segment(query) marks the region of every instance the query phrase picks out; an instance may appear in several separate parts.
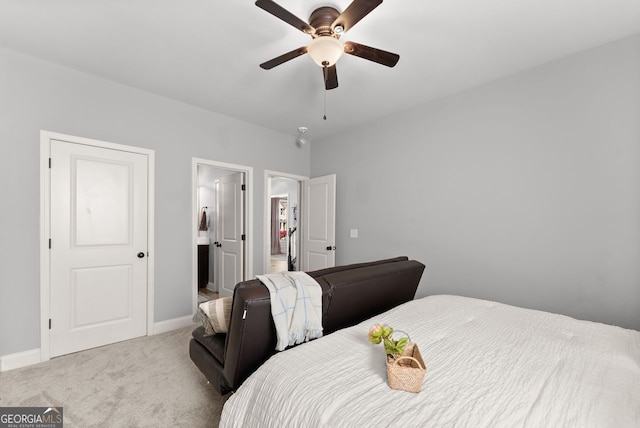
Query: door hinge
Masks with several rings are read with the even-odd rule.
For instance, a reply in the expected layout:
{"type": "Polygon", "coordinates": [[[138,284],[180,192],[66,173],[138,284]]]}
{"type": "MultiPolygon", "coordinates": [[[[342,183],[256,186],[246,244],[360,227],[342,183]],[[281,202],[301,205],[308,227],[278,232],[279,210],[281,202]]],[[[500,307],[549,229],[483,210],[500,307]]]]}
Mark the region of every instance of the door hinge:
{"type": "Polygon", "coordinates": [[[244,234],[241,235],[241,240],[244,241],[245,241],[246,237],[246,235],[244,234]]]}
{"type": "Polygon", "coordinates": [[[48,248],[51,249],[52,247],[52,242],[51,238],[49,238],[48,243],[48,248]]]}
{"type": "Polygon", "coordinates": [[[241,186],[241,191],[246,191],[246,186],[247,185],[243,184],[241,186]]]}
{"type": "Polygon", "coordinates": [[[48,160],[48,165],[49,169],[51,169],[52,161],[52,160],[50,157],[48,160]]]}
{"type": "Polygon", "coordinates": [[[49,330],[51,330],[52,326],[52,321],[50,317],[49,319],[49,330]]]}

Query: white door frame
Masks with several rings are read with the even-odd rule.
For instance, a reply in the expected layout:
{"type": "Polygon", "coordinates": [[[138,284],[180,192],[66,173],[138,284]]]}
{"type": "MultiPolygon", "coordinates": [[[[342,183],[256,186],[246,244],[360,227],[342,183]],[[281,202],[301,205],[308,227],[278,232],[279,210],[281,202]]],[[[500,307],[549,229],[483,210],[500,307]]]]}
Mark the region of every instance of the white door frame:
{"type": "Polygon", "coordinates": [[[199,217],[200,209],[198,205],[197,184],[198,186],[198,165],[208,166],[238,172],[242,172],[246,174],[245,213],[245,221],[244,228],[246,236],[245,245],[244,269],[243,273],[245,279],[253,278],[253,198],[253,167],[210,160],[199,158],[192,158],[192,268],[192,279],[191,283],[192,295],[192,315],[195,315],[198,305],[197,280],[197,244],[199,217]]]}
{"type": "Polygon", "coordinates": [[[148,212],[147,227],[148,251],[150,255],[147,262],[147,335],[153,334],[154,308],[154,223],[155,150],[153,150],[101,141],[97,140],[41,130],[40,135],[40,305],[41,309],[40,314],[41,337],[40,360],[45,361],[50,360],[49,321],[51,310],[50,306],[51,268],[49,244],[50,230],[51,189],[49,164],[50,152],[50,140],[54,139],[79,144],[108,149],[137,153],[147,156],[148,162],[148,212]]]}
{"type": "MultiPolygon", "coordinates": [[[[270,244],[271,212],[271,197],[270,192],[271,182],[271,178],[276,177],[282,177],[292,179],[298,181],[299,185],[303,181],[308,179],[310,177],[270,170],[265,170],[264,173],[264,225],[264,237],[263,241],[264,245],[263,252],[264,256],[263,263],[263,273],[269,272],[270,264],[270,244]]],[[[298,199],[300,202],[301,196],[301,188],[299,188],[298,195],[298,199]]],[[[298,222],[300,222],[300,204],[299,202],[298,222]]],[[[298,239],[300,239],[300,235],[298,235],[298,239]]]]}

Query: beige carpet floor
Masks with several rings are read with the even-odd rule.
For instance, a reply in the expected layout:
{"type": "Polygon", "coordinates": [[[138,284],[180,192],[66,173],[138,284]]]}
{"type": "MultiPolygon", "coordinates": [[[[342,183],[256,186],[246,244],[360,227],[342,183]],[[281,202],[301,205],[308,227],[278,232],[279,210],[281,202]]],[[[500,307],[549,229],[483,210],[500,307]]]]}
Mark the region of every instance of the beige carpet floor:
{"type": "Polygon", "coordinates": [[[20,407],[25,406],[50,407],[63,407],[64,427],[218,427],[222,407],[229,395],[222,397],[212,388],[188,356],[188,345],[193,328],[189,327],[158,335],[140,338],[55,358],[43,363],[0,373],[0,407],[20,407]]]}

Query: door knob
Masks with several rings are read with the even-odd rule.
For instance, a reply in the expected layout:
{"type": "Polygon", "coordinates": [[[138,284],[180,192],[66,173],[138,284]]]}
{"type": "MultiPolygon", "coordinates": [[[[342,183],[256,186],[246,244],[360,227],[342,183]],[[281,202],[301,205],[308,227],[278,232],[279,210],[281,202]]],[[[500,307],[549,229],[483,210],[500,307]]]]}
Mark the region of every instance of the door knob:
{"type": "Polygon", "coordinates": [[[139,252],[137,255],[138,258],[143,258],[145,257],[145,253],[143,252],[139,252]]]}
{"type": "Polygon", "coordinates": [[[327,245],[326,250],[331,251],[331,250],[335,250],[337,248],[334,246],[328,246],[327,245]]]}

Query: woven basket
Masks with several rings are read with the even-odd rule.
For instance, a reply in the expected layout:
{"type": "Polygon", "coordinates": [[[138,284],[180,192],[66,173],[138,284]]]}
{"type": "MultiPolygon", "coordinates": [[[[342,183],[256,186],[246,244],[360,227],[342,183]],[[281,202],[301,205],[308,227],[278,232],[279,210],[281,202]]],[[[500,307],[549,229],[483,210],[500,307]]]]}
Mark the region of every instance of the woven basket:
{"type": "Polygon", "coordinates": [[[405,348],[403,354],[395,358],[387,355],[387,365],[388,385],[393,389],[417,393],[421,391],[424,376],[426,372],[426,368],[417,344],[409,342],[405,348]]]}

